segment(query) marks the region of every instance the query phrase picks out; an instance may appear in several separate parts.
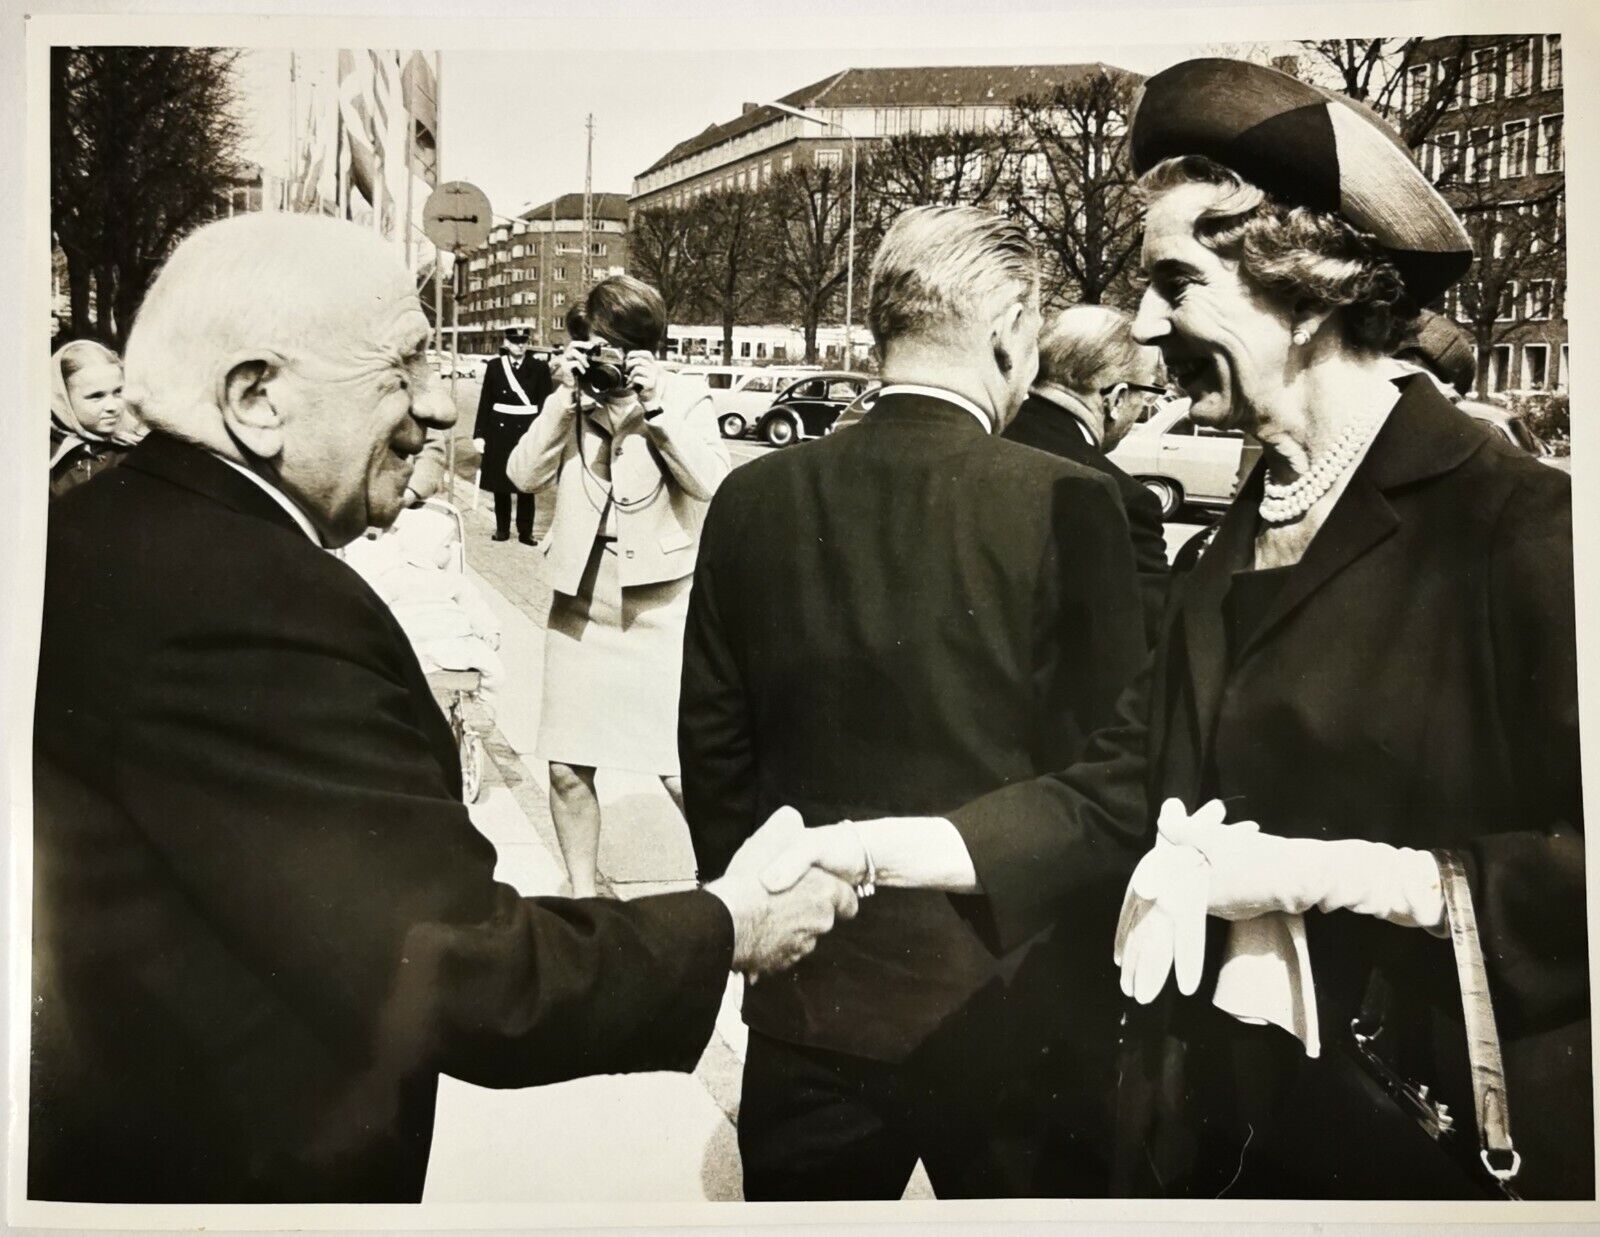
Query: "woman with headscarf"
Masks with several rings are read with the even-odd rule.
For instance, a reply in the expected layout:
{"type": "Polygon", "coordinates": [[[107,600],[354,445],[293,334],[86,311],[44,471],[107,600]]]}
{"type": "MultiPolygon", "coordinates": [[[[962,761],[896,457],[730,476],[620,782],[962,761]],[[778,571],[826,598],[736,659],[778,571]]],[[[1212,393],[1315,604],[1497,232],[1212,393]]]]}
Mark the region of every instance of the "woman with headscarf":
{"type": "Polygon", "coordinates": [[[980,798],[940,823],[855,822],[814,830],[767,874],[779,886],[809,860],[856,880],[984,893],[988,930],[1007,949],[1052,922],[1101,917],[1081,946],[1121,965],[1123,991],[1151,1009],[1132,1008],[1120,1076],[1119,1148],[1129,1171],[1116,1188],[1198,1196],[1319,1198],[1594,1197],[1583,829],[1579,775],[1570,480],[1481,433],[1422,375],[1405,375],[1389,356],[1420,305],[1437,298],[1469,268],[1471,247],[1458,219],[1381,121],[1351,103],[1261,66],[1208,58],[1182,63],[1148,80],[1130,144],[1147,207],[1138,339],[1158,346],[1197,423],[1248,430],[1265,450],[1201,561],[1174,597],[1151,663],[1078,766],[980,798]]]}
{"type": "Polygon", "coordinates": [[[123,396],[123,374],[121,361],[114,352],[93,340],[75,340],[59,348],[52,357],[50,496],[56,499],[99,472],[118,463],[129,447],[116,440],[126,412],[123,396]]]}

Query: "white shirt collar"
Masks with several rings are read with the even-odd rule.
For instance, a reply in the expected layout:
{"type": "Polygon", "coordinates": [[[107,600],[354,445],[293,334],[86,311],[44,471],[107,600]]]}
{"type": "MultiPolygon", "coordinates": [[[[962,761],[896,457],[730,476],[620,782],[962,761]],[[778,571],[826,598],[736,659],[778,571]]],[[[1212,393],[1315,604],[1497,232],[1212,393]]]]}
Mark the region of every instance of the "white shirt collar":
{"type": "Polygon", "coordinates": [[[236,462],[219,454],[213,453],[216,458],[249,480],[261,489],[289,514],[312,542],[322,549],[323,544],[313,525],[309,519],[289,498],[263,478],[236,462]]]}
{"type": "Polygon", "coordinates": [[[967,397],[946,389],[910,383],[895,383],[880,387],[877,393],[879,399],[892,394],[914,394],[937,399],[962,407],[974,416],[987,434],[994,434],[996,430],[990,416],[967,397]]]}

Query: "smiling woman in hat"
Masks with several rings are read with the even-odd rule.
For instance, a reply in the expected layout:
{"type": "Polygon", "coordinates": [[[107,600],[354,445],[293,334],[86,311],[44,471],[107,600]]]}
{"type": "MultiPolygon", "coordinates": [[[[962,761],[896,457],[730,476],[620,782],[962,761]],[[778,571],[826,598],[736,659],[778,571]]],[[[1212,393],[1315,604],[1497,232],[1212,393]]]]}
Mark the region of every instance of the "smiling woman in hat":
{"type": "Polygon", "coordinates": [[[1347,101],[1261,66],[1213,58],[1184,62],[1150,79],[1130,139],[1148,210],[1136,337],[1159,348],[1199,423],[1247,430],[1265,452],[1168,614],[1150,668],[1077,767],[1001,790],[954,812],[944,833],[883,820],[816,829],[768,874],[779,885],[810,860],[853,879],[984,893],[1000,948],[1110,896],[1103,937],[1083,944],[1120,964],[1124,993],[1157,1010],[1137,1011],[1122,1067],[1120,1148],[1142,1181],[1123,1175],[1113,1189],[1246,1197],[1444,1198],[1499,1194],[1593,1198],[1591,1086],[1569,479],[1481,435],[1426,377],[1405,374],[1390,356],[1419,310],[1464,273],[1472,257],[1463,227],[1380,120],[1347,101]]]}

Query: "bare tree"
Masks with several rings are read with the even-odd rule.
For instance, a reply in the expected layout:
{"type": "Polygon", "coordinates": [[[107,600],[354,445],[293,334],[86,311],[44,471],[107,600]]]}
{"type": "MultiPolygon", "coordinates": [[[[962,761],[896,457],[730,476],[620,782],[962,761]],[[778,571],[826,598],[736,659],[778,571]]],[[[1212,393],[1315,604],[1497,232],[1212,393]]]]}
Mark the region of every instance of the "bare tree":
{"type": "Polygon", "coordinates": [[[240,167],[237,152],[243,135],[233,71],[238,52],[225,49],[174,47],[63,47],[51,51],[51,162],[52,230],[66,257],[73,334],[88,334],[91,286],[95,305],[95,333],[120,349],[155,271],[183,236],[216,215],[220,196],[229,189],[240,167]]]}
{"type": "Polygon", "coordinates": [[[1010,172],[1006,192],[1008,210],[1027,224],[1046,253],[1046,302],[1124,302],[1131,300],[1130,283],[1142,241],[1142,216],[1129,160],[1127,135],[1138,79],[1118,71],[1103,71],[1057,87],[1047,95],[1022,97],[1014,105],[1017,141],[1007,159],[1010,172]]]}
{"type": "Polygon", "coordinates": [[[659,206],[637,212],[629,226],[629,262],[638,276],[653,285],[662,295],[669,323],[680,322],[701,300],[705,281],[704,254],[705,233],[703,213],[692,203],[686,206],[659,206]]]}
{"type": "Polygon", "coordinates": [[[1468,38],[1455,38],[1441,56],[1436,46],[1425,58],[1424,51],[1431,40],[1409,38],[1335,39],[1302,41],[1303,61],[1301,75],[1369,106],[1393,123],[1408,147],[1417,150],[1436,128],[1460,92],[1467,65],[1468,38]],[[1411,71],[1424,65],[1439,64],[1439,71],[1421,75],[1411,71]]]}
{"type": "Polygon", "coordinates": [[[754,309],[771,301],[765,275],[769,269],[773,218],[769,194],[759,190],[731,188],[710,193],[696,201],[703,236],[701,292],[707,308],[716,316],[722,327],[723,357],[732,362],[734,327],[754,309]]]}
{"type": "Polygon", "coordinates": [[[818,325],[833,306],[845,284],[850,201],[847,171],[842,177],[836,167],[802,164],[776,178],[766,201],[770,202],[773,227],[769,281],[782,294],[780,304],[802,330],[807,363],[816,362],[818,325]]]}

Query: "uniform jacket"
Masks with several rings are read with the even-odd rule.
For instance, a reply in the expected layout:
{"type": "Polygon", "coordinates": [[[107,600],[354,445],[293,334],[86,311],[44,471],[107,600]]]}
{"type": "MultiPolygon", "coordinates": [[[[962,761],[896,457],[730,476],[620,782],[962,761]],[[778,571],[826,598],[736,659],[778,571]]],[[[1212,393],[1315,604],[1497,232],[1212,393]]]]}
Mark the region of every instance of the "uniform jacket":
{"type": "MultiPolygon", "coordinates": [[[[1507,1064],[1513,1132],[1527,1160],[1523,1181],[1530,1195],[1593,1197],[1583,835],[1580,796],[1569,478],[1483,435],[1426,381],[1413,378],[1288,583],[1228,673],[1223,604],[1233,571],[1250,568],[1263,470],[1253,473],[1204,558],[1174,596],[1152,662],[1119,706],[1118,723],[1093,739],[1082,762],[1062,773],[1005,788],[954,813],[986,893],[995,945],[1004,948],[1109,888],[1114,898],[1153,837],[1153,814],[1169,795],[1197,807],[1210,761],[1231,819],[1252,819],[1278,835],[1365,840],[1461,852],[1469,870],[1507,1064]]],[[[1448,1097],[1467,1147],[1475,1146],[1455,967],[1449,941],[1344,912],[1306,917],[1325,1041],[1347,1028],[1374,984],[1394,995],[1389,1042],[1408,1042],[1407,1073],[1448,1097]]],[[[1104,984],[1116,983],[1110,957],[1116,901],[1103,921],[1104,984]]],[[[1282,1035],[1277,1030],[1232,1024],[1239,1036],[1282,1035]]],[[[1325,1068],[1342,1069],[1343,1054],[1324,1048],[1325,1068]]]]}
{"type": "Polygon", "coordinates": [[[1085,431],[1071,412],[1034,393],[1028,397],[1004,433],[1004,437],[1066,458],[1109,476],[1115,482],[1127,516],[1140,583],[1147,638],[1152,644],[1157,634],[1169,584],[1169,570],[1163,521],[1159,503],[1150,491],[1114,463],[1100,446],[1088,440],[1085,431]]]}
{"type": "MultiPolygon", "coordinates": [[[[720,875],[740,843],[778,807],[793,804],[811,826],[888,815],[941,814],[986,790],[1025,780],[1072,757],[1084,735],[1103,721],[1144,654],[1125,518],[1110,481],[1097,473],[987,434],[966,409],[934,397],[888,394],[849,432],[766,456],[734,471],[719,492],[707,520],[686,631],[679,737],[688,820],[702,879],[720,875]]],[[[838,926],[794,972],[765,979],[745,995],[744,1018],[755,1029],[792,1042],[889,1061],[902,1059],[998,972],[952,898],[935,892],[883,889],[854,921],[838,926]]]]}
{"type": "Polygon", "coordinates": [[[706,506],[731,466],[708,399],[686,407],[673,399],[669,380],[666,409],[647,419],[635,418],[613,437],[579,408],[571,390],[561,386],[546,402],[543,412],[512,454],[507,470],[513,485],[532,494],[555,487],[556,507],[552,527],[540,546],[549,559],[551,588],[575,596],[596,538],[607,526],[615,529],[621,586],[625,587],[666,582],[692,575],[706,506]],[[593,475],[594,460],[603,453],[608,460],[611,492],[619,499],[613,521],[606,520],[607,483],[593,475]]]}
{"type": "Polygon", "coordinates": [[[480,489],[493,492],[509,492],[513,487],[505,475],[506,461],[513,448],[527,431],[553,389],[551,371],[545,362],[528,353],[514,369],[517,380],[530,403],[525,404],[506,374],[507,353],[488,361],[483,378],[473,436],[484,440],[479,479],[480,489]],[[499,411],[496,404],[527,411],[499,411]]]}
{"type": "Polygon", "coordinates": [[[156,432],[113,471],[60,500],[51,511],[35,729],[34,976],[29,1196],[53,1200],[186,1202],[418,1201],[424,1184],[439,1073],[494,1087],[540,1084],[591,1073],[693,1067],[710,1033],[731,956],[728,913],[703,891],[627,903],[523,898],[493,878],[496,856],[460,803],[459,756],[406,638],[382,602],[346,564],[314,545],[270,496],[206,452],[156,432]]]}

